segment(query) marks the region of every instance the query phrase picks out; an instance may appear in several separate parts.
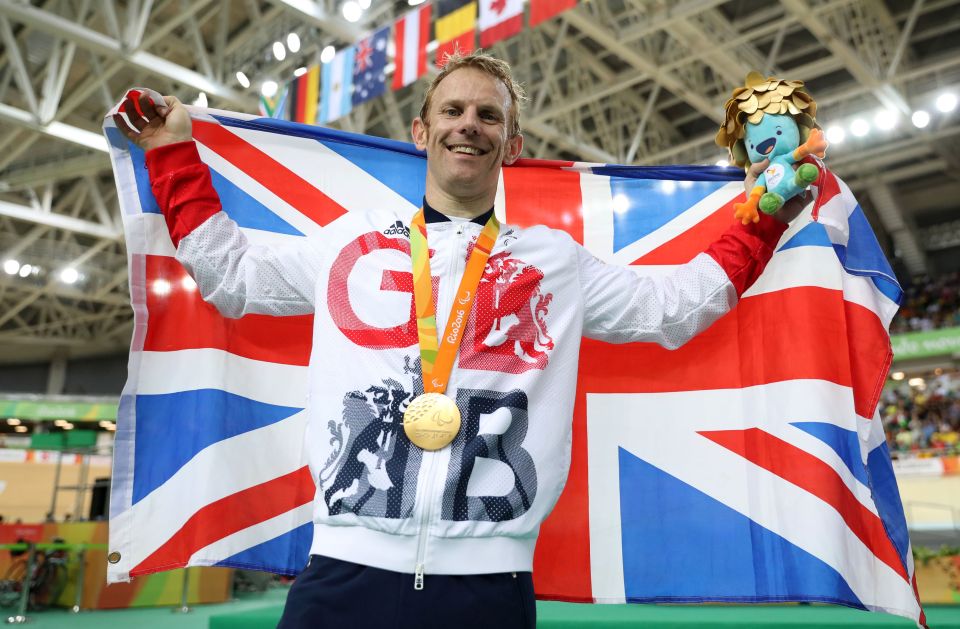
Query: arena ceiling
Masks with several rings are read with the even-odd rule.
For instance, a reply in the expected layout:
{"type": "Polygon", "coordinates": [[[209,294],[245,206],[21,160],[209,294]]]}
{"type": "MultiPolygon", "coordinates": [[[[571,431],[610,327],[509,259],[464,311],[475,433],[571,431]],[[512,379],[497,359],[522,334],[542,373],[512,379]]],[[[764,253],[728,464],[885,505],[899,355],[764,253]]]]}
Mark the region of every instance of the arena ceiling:
{"type": "MultiPolygon", "coordinates": [[[[883,244],[912,274],[930,270],[937,252],[960,245],[960,111],[940,113],[933,102],[944,91],[960,92],[960,0],[705,0],[699,1],[593,0],[493,48],[495,53],[511,61],[531,95],[523,120],[529,156],[637,164],[714,163],[724,155],[712,142],[727,97],[751,69],[806,81],[818,103],[820,123],[848,128],[846,140],[830,149],[829,164],[857,190],[883,244]],[[848,124],[858,116],[872,123],[881,108],[893,112],[897,127],[853,138],[848,124]],[[909,120],[917,108],[930,112],[931,124],[919,130],[909,120]]],[[[24,277],[0,271],[0,363],[48,360],[52,355],[82,356],[126,351],[132,330],[125,254],[115,187],[100,130],[103,114],[132,85],[146,85],[192,102],[203,91],[211,107],[256,113],[260,82],[288,78],[296,67],[314,62],[323,46],[348,44],[410,9],[406,2],[374,0],[359,22],[349,23],[340,15],[340,1],[282,0],[54,0],[29,2],[0,0],[0,262],[12,259],[41,269],[24,277]],[[280,62],[270,52],[272,43],[297,32],[304,47],[280,62]],[[75,267],[81,276],[73,285],[61,281],[60,269],[75,267]],[[234,76],[241,69],[253,84],[244,90],[234,76]]],[[[423,82],[364,104],[338,123],[339,128],[405,140],[425,86],[423,82]]]]}

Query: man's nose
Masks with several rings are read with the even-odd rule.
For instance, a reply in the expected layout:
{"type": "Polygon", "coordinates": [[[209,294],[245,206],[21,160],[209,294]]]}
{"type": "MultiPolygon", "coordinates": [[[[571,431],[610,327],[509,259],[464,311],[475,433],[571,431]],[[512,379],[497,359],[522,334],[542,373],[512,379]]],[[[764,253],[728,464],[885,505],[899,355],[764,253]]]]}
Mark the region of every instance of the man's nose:
{"type": "Polygon", "coordinates": [[[478,113],[474,108],[467,108],[460,118],[461,128],[461,132],[467,135],[476,134],[479,132],[480,124],[478,113]]]}

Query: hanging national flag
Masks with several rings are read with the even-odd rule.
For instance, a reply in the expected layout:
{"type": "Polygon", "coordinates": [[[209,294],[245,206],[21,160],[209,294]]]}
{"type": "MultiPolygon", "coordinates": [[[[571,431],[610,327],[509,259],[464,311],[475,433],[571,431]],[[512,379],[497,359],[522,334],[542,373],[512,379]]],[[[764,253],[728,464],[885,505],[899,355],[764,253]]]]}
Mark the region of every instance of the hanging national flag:
{"type": "Polygon", "coordinates": [[[397,90],[412,83],[426,72],[426,47],[430,37],[431,5],[427,5],[419,9],[409,12],[395,22],[395,68],[393,76],[392,89],[397,90]]]}
{"type": "Polygon", "coordinates": [[[352,108],[353,74],[356,47],[350,46],[337,53],[332,61],[323,67],[322,78],[322,87],[320,121],[326,123],[333,121],[347,114],[352,108]]]}
{"type": "Polygon", "coordinates": [[[288,85],[284,84],[278,88],[277,93],[272,97],[260,96],[258,108],[261,115],[270,118],[287,119],[287,104],[289,91],[288,85]]]}
{"type": "Polygon", "coordinates": [[[319,95],[320,71],[319,65],[314,65],[309,68],[306,73],[293,79],[289,84],[288,109],[289,113],[287,120],[309,124],[316,124],[319,95]]]}
{"type": "Polygon", "coordinates": [[[572,8],[577,4],[577,0],[531,0],[529,26],[533,28],[542,22],[551,18],[562,12],[572,8]]]}
{"type": "Polygon", "coordinates": [[[439,0],[436,2],[437,12],[435,30],[438,47],[436,51],[436,64],[439,68],[444,66],[448,56],[458,51],[462,54],[468,54],[474,50],[477,9],[476,0],[439,0]]]}
{"type": "Polygon", "coordinates": [[[360,41],[356,46],[353,77],[353,89],[352,102],[354,106],[380,95],[385,91],[385,80],[386,52],[389,33],[389,26],[382,28],[360,41]]]}
{"type": "MultiPolygon", "coordinates": [[[[538,598],[591,602],[827,602],[924,620],[915,592],[910,541],[877,406],[892,354],[887,331],[902,293],[850,188],[827,171],[817,183],[816,204],[785,231],[768,266],[731,312],[677,350],[648,343],[617,345],[585,339],[579,349],[579,376],[573,406],[571,464],[565,490],[542,526],[533,562],[538,598]]],[[[144,152],[123,138],[108,115],[104,123],[124,215],[135,325],[126,385],[118,413],[110,523],[110,582],[187,565],[213,565],[298,573],[309,556],[317,476],[310,473],[303,445],[313,318],[332,316],[326,300],[310,315],[225,317],[202,299],[175,256],[175,249],[146,175],[144,152]]],[[[422,202],[426,167],[424,155],[404,143],[234,113],[191,109],[193,133],[225,211],[253,241],[280,250],[321,232],[342,214],[395,206],[413,214],[422,202]]],[[[732,222],[733,204],[743,199],[742,171],[692,166],[644,168],[523,159],[504,171],[495,209],[506,225],[544,225],[565,231],[605,263],[632,267],[639,275],[664,274],[689,261],[732,222]]],[[[540,279],[512,258],[496,277],[500,321],[525,320],[505,333],[465,339],[465,347],[481,347],[501,369],[532,369],[528,353],[561,310],[545,308],[540,279]]],[[[404,237],[386,238],[379,225],[349,259],[389,253],[398,269],[382,285],[359,287],[389,299],[410,298],[409,258],[404,262],[404,237]]],[[[350,325],[361,332],[382,332],[382,301],[348,300],[350,325]]]]}
{"type": "Polygon", "coordinates": [[[499,41],[514,36],[522,30],[523,22],[523,0],[480,0],[480,11],[478,23],[480,31],[480,48],[487,48],[499,41]]]}

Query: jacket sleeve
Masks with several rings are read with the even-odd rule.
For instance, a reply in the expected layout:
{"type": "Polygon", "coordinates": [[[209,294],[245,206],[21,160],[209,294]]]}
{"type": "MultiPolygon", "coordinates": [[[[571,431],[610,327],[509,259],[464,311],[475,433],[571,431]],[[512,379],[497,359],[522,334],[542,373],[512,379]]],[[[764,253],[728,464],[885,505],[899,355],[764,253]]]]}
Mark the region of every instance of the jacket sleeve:
{"type": "Polygon", "coordinates": [[[154,195],[166,221],[171,238],[177,250],[176,257],[196,281],[204,299],[213,304],[225,317],[238,318],[250,313],[268,314],[276,316],[306,314],[314,311],[316,281],[322,261],[322,252],[316,242],[307,237],[278,248],[251,244],[235,222],[223,212],[207,166],[201,161],[195,143],[191,141],[168,145],[148,151],[145,159],[154,195]]]}
{"type": "Polygon", "coordinates": [[[613,343],[640,342],[654,342],[670,349],[678,348],[732,309],[739,298],[761,274],[786,226],[770,216],[762,215],[759,223],[743,226],[737,223],[730,228],[704,252],[665,276],[641,276],[632,269],[603,263],[579,246],[580,282],[584,297],[584,336],[613,343]]]}

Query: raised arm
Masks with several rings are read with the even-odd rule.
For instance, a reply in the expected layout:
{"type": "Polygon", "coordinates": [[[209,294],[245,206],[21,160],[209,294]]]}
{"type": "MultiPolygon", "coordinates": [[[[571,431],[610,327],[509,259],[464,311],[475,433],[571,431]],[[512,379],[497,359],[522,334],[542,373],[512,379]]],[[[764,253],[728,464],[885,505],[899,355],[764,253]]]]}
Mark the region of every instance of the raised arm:
{"type": "Polygon", "coordinates": [[[614,343],[639,342],[655,342],[670,349],[677,348],[727,313],[760,274],[769,260],[787,224],[762,214],[757,223],[735,224],[705,251],[669,275],[661,277],[640,276],[628,268],[610,265],[600,261],[580,247],[580,279],[585,301],[584,336],[614,343]]]}
{"type": "Polygon", "coordinates": [[[145,159],[154,195],[165,218],[179,260],[195,280],[205,300],[213,304],[224,316],[237,318],[249,313],[269,314],[279,316],[311,313],[314,309],[316,278],[320,268],[322,253],[307,237],[281,247],[269,247],[251,244],[235,222],[223,212],[207,166],[202,162],[192,137],[189,113],[175,97],[164,97],[167,106],[156,107],[147,95],[128,96],[123,108],[131,124],[118,115],[113,118],[126,136],[146,151],[145,159]]]}

